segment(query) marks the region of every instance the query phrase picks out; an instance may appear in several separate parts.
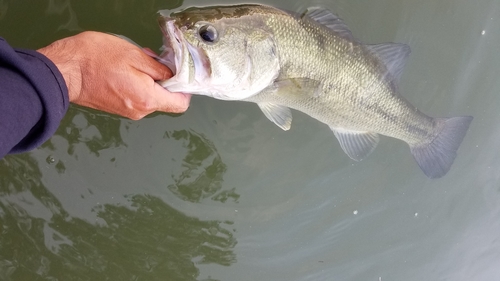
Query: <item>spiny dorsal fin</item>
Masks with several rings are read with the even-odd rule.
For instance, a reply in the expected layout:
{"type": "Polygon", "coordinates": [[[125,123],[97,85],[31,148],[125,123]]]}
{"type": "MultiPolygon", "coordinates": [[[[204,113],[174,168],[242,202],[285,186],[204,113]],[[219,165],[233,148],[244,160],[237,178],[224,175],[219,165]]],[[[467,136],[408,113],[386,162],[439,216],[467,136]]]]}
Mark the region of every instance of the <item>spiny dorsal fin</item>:
{"type": "Polygon", "coordinates": [[[411,51],[409,46],[405,44],[395,43],[383,43],[385,44],[370,45],[366,45],[366,48],[379,58],[385,65],[394,82],[399,82],[401,75],[408,58],[411,51]]]}
{"type": "Polygon", "coordinates": [[[330,127],[333,132],[337,138],[344,152],[352,159],[356,161],[360,161],[370,154],[374,150],[377,145],[379,141],[379,137],[376,133],[356,131],[347,130],[339,128],[330,127]]]}
{"type": "Polygon", "coordinates": [[[331,12],[323,8],[316,7],[312,7],[307,9],[307,11],[303,14],[303,18],[305,15],[318,23],[327,27],[336,33],[340,36],[344,38],[352,41],[356,41],[351,32],[343,21],[343,20],[331,12]]]}

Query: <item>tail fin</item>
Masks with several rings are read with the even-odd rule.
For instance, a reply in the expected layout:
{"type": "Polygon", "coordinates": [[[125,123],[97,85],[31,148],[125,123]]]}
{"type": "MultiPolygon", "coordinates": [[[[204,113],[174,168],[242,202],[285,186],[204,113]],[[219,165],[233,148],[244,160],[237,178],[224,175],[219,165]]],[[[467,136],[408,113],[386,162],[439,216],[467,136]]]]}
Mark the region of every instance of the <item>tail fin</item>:
{"type": "Polygon", "coordinates": [[[456,156],[456,153],[464,137],[473,118],[470,116],[463,116],[465,117],[442,118],[437,118],[436,121],[444,123],[442,129],[432,142],[424,145],[410,147],[412,154],[420,167],[428,178],[439,178],[445,175],[449,170],[456,156]]]}

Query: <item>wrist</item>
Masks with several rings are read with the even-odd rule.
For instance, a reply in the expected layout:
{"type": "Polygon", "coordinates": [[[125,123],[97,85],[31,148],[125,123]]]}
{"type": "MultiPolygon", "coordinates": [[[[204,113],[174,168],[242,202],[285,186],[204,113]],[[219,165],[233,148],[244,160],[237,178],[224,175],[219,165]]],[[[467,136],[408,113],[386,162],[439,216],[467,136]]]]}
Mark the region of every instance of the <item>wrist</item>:
{"type": "Polygon", "coordinates": [[[53,62],[61,73],[68,89],[68,93],[70,102],[74,102],[80,96],[82,80],[81,69],[79,60],[76,58],[78,49],[68,45],[72,43],[65,39],[62,39],[51,44],[43,48],[36,50],[45,56],[53,62]]]}

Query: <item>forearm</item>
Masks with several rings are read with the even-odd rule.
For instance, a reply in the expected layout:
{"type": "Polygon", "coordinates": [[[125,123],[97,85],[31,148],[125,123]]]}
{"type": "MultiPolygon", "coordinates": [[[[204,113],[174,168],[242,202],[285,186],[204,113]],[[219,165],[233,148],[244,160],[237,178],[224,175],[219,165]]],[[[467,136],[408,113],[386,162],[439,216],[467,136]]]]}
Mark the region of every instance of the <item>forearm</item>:
{"type": "Polygon", "coordinates": [[[0,158],[7,154],[27,151],[38,146],[47,140],[56,130],[69,105],[68,92],[63,76],[53,63],[43,55],[35,51],[27,50],[16,50],[10,47],[4,40],[0,38],[0,158]]]}

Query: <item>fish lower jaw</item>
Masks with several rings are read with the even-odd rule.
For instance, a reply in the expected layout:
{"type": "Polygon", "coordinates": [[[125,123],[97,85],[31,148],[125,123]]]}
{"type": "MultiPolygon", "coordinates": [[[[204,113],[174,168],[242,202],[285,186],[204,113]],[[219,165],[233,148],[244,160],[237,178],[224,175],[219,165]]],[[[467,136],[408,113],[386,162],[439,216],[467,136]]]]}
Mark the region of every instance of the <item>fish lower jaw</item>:
{"type": "Polygon", "coordinates": [[[195,80],[188,82],[184,79],[176,75],[166,80],[158,82],[161,86],[171,92],[180,92],[189,94],[206,96],[221,100],[232,101],[244,100],[258,94],[260,92],[253,89],[243,89],[236,87],[234,88],[225,84],[223,85],[216,85],[212,84],[208,81],[201,83],[195,80]],[[235,93],[239,93],[236,96],[235,93]]]}
{"type": "Polygon", "coordinates": [[[164,88],[171,92],[180,92],[189,94],[200,95],[215,97],[216,95],[214,90],[208,84],[204,83],[200,83],[195,80],[189,82],[183,77],[178,75],[174,75],[174,76],[166,80],[161,81],[157,82],[164,88]]]}
{"type": "Polygon", "coordinates": [[[180,92],[192,94],[196,91],[200,90],[201,87],[199,85],[195,85],[189,84],[182,80],[177,79],[175,75],[169,79],[158,82],[161,86],[171,92],[180,92]]]}

